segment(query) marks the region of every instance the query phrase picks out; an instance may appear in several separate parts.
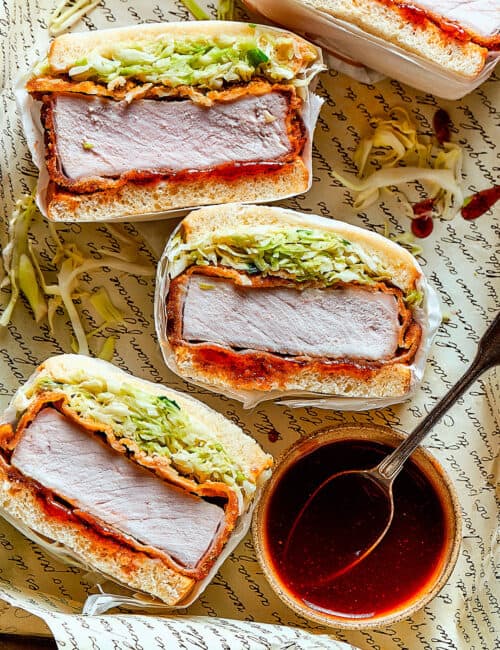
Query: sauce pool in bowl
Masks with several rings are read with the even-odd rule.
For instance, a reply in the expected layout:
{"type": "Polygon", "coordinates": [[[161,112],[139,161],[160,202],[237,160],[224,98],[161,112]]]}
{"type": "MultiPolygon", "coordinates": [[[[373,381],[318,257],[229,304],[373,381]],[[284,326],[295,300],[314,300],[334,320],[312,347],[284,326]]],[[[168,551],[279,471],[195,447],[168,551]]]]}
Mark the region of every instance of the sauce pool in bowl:
{"type": "MultiPolygon", "coordinates": [[[[259,558],[272,585],[289,606],[314,620],[342,627],[354,620],[354,627],[360,627],[363,623],[381,625],[388,619],[393,620],[408,615],[443,584],[455,561],[459,543],[458,506],[453,494],[449,497],[447,481],[442,479],[442,471],[429,454],[418,449],[414,460],[409,459],[393,484],[395,509],[393,521],[388,532],[377,548],[362,561],[344,574],[330,579],[338,565],[333,550],[350,533],[335,514],[335,505],[329,498],[327,486],[316,503],[314,516],[309,516],[289,544],[289,536],[299,513],[309,497],[325,479],[340,471],[352,469],[368,469],[377,465],[399,442],[398,435],[385,428],[371,427],[378,435],[354,437],[359,428],[345,426],[349,437],[332,437],[334,430],[296,445],[280,463],[259,505],[254,530],[259,558]]],[[[355,534],[359,548],[365,548],[363,537],[369,542],[371,530],[386,513],[375,508],[363,513],[355,534]]],[[[345,496],[344,509],[357,508],[355,493],[345,496]]]]}

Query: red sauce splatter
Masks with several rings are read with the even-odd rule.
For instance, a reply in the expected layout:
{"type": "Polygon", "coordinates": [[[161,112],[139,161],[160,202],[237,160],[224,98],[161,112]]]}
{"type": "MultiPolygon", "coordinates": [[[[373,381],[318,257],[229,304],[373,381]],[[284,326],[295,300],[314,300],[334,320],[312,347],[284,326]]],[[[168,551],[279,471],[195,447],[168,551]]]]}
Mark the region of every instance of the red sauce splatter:
{"type": "Polygon", "coordinates": [[[434,205],[434,199],[430,198],[421,201],[413,205],[413,212],[415,216],[430,216],[432,212],[434,205]]]}
{"type": "Polygon", "coordinates": [[[279,432],[274,429],[272,429],[267,432],[269,442],[273,443],[277,441],[280,437],[280,436],[279,432]]]}
{"type": "Polygon", "coordinates": [[[425,214],[412,220],[411,229],[413,235],[420,238],[424,238],[428,236],[432,233],[433,229],[433,221],[432,217],[427,214],[425,214]]]}
{"type": "Polygon", "coordinates": [[[449,114],[444,109],[440,108],[435,112],[433,119],[433,126],[436,137],[439,143],[442,144],[450,141],[450,134],[451,120],[449,114]]]}
{"type": "Polygon", "coordinates": [[[464,219],[469,220],[475,219],[487,212],[500,198],[500,184],[491,188],[479,192],[473,195],[461,209],[461,213],[464,219]]]}
{"type": "MultiPolygon", "coordinates": [[[[300,457],[285,473],[269,498],[264,517],[265,545],[273,567],[281,583],[298,600],[333,615],[369,617],[392,611],[427,589],[442,561],[447,532],[447,527],[441,502],[430,482],[413,461],[409,460],[394,482],[395,509],[393,522],[387,534],[376,549],[348,572],[331,580],[332,568],[337,568],[337,561],[331,551],[330,540],[351,534],[332,514],[332,502],[327,495],[322,499],[323,509],[308,530],[301,529],[301,542],[287,548],[286,541],[299,512],[315,489],[332,474],[346,469],[365,469],[375,466],[390,450],[387,446],[370,441],[354,440],[336,442],[324,445],[300,457]]],[[[363,535],[369,533],[379,510],[371,507],[362,516],[356,531],[361,545],[363,535]]]]}

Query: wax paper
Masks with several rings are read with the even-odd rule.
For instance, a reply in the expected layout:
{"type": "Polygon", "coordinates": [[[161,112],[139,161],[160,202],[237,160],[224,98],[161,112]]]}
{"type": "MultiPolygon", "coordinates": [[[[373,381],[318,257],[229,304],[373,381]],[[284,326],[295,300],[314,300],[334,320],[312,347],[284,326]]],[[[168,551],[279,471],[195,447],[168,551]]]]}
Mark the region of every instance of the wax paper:
{"type": "MultiPolygon", "coordinates": [[[[494,574],[498,557],[496,486],[498,479],[499,405],[498,372],[490,371],[467,392],[424,442],[453,478],[464,514],[463,540],[457,565],[444,589],[426,608],[400,624],[358,632],[323,628],[295,615],[273,594],[256,560],[251,537],[247,536],[229,557],[199,600],[175,618],[147,611],[145,616],[123,610],[101,616],[81,617],[81,608],[88,594],[96,593],[95,576],[55,561],[6,522],[0,522],[0,631],[8,633],[49,634],[45,619],[61,648],[232,648],[338,648],[340,640],[359,648],[389,650],[490,650],[498,646],[500,600],[494,574]],[[320,634],[310,640],[306,633],[320,634]]],[[[324,427],[354,422],[390,425],[400,431],[410,431],[468,367],[480,337],[499,308],[498,205],[475,221],[436,221],[433,233],[421,242],[423,251],[418,260],[439,296],[446,317],[437,334],[420,388],[409,403],[364,413],[289,407],[268,403],[246,412],[234,401],[187,384],[166,369],[154,334],[153,309],[154,281],[106,269],[84,276],[81,284],[89,291],[104,285],[126,318],[114,328],[119,336],[113,363],[151,381],[160,381],[196,396],[240,425],[276,457],[298,439],[324,427]]],[[[396,204],[387,202],[356,215],[349,192],[329,175],[333,167],[341,173],[355,172],[351,159],[359,137],[368,131],[369,118],[399,104],[407,108],[422,133],[431,133],[433,116],[438,107],[447,110],[453,123],[451,138],[462,146],[465,156],[463,189],[467,195],[499,183],[498,159],[500,87],[498,72],[462,101],[443,101],[388,79],[368,87],[334,71],[322,73],[316,90],[325,100],[318,122],[313,150],[313,185],[310,192],[282,203],[286,207],[346,220],[382,233],[386,224],[392,233],[407,231],[410,225],[396,204]]],[[[55,3],[44,0],[8,0],[0,6],[0,61],[2,80],[0,99],[0,198],[3,216],[2,243],[6,243],[6,222],[19,195],[33,188],[37,173],[27,149],[13,94],[14,81],[29,67],[44,41],[48,16],[55,3]]],[[[54,335],[45,323],[36,326],[26,303],[20,300],[8,328],[0,332],[0,410],[4,409],[19,383],[26,379],[40,361],[54,354],[71,350],[70,331],[64,315],[56,315],[54,335]]],[[[90,29],[149,21],[189,19],[180,1],[104,0],[77,28],[90,29]]],[[[177,219],[123,226],[142,254],[155,264],[177,219]]],[[[66,241],[75,241],[92,257],[99,246],[117,251],[121,243],[104,224],[71,224],[58,226],[66,241]]],[[[43,268],[50,272],[54,244],[41,217],[32,228],[32,238],[43,268]]],[[[87,329],[92,329],[98,318],[83,296],[80,308],[87,329]]],[[[108,328],[91,339],[94,353],[111,332],[108,328]]],[[[9,300],[9,291],[5,286],[0,292],[3,307],[9,300]]],[[[202,5],[214,12],[212,3],[202,5]]]]}

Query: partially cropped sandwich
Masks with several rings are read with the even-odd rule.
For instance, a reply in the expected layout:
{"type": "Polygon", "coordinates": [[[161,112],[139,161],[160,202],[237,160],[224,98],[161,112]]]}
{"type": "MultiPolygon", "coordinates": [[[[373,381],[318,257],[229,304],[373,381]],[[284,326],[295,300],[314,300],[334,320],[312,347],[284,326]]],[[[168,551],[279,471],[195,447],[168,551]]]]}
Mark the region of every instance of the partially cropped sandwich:
{"type": "Polygon", "coordinates": [[[157,287],[157,326],[167,364],[182,377],[251,402],[248,391],[253,391],[256,400],[296,392],[353,397],[402,399],[415,383],[414,362],[429,345],[426,318],[422,308],[428,290],[420,267],[409,252],[383,237],[348,224],[277,208],[254,206],[219,206],[192,212],[182,222],[167,245],[159,271],[157,287]]]}
{"type": "MultiPolygon", "coordinates": [[[[291,32],[250,24],[214,21],[151,24],[102,31],[61,35],[52,42],[46,60],[35,68],[25,88],[40,103],[45,145],[45,162],[49,178],[45,210],[53,220],[106,220],[150,214],[192,206],[233,201],[273,200],[308,190],[311,179],[309,152],[315,119],[310,112],[308,83],[321,66],[320,50],[291,32]]],[[[28,135],[33,131],[25,124],[28,135]]]]}
{"type": "Polygon", "coordinates": [[[234,424],[196,400],[175,391],[133,377],[103,361],[75,355],[64,355],[48,359],[16,394],[0,424],[0,506],[9,519],[63,546],[81,563],[130,588],[153,595],[170,605],[180,604],[216,567],[216,562],[225,548],[235,544],[231,533],[251,506],[257,488],[266,478],[271,461],[255,441],[234,424]]]}
{"type": "Polygon", "coordinates": [[[459,2],[451,0],[368,0],[297,0],[300,4],[330,15],[339,20],[349,23],[423,58],[449,72],[472,79],[481,73],[489,53],[500,49],[500,7],[497,0],[466,0],[459,2]]]}

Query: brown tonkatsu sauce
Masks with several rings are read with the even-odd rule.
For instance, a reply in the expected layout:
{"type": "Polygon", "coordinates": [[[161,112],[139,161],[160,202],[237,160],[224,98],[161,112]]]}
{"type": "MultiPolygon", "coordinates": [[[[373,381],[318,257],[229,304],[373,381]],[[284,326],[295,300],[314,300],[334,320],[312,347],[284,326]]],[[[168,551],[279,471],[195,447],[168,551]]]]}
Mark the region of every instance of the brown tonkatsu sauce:
{"type": "MultiPolygon", "coordinates": [[[[362,552],[378,519],[386,516],[384,501],[372,499],[370,512],[364,513],[358,526],[352,519],[352,513],[356,507],[355,491],[350,492],[352,503],[347,499],[336,509],[327,487],[321,491],[321,498],[312,501],[315,511],[309,513],[300,527],[300,535],[288,535],[307,499],[322,482],[334,473],[349,469],[368,469],[378,464],[391,449],[381,444],[360,440],[336,442],[321,446],[298,460],[283,475],[269,499],[264,520],[267,551],[279,579],[287,590],[297,599],[310,607],[335,616],[367,618],[389,612],[411,599],[426,588],[440,566],[446,539],[446,527],[442,505],[431,484],[412,461],[408,461],[394,484],[395,513],[390,530],[375,550],[349,571],[333,579],[328,578],[339,568],[334,549],[348,546],[345,539],[351,534],[347,528],[354,524],[356,540],[362,552]]],[[[335,480],[328,485],[334,488],[335,480]]]]}

